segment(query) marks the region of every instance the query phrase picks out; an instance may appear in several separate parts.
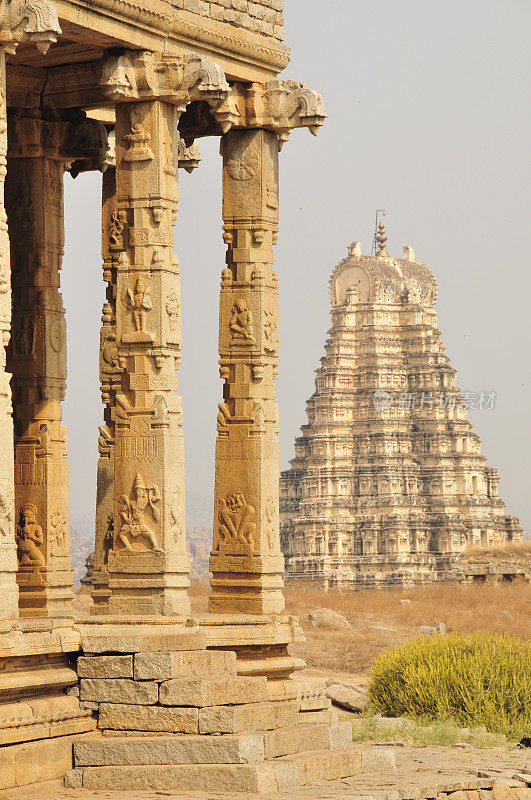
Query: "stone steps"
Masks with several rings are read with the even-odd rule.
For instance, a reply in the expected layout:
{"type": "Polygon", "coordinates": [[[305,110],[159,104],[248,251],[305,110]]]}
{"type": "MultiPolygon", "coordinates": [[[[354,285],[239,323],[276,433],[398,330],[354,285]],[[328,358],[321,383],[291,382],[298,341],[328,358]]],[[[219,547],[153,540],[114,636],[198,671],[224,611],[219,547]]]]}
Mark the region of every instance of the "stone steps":
{"type": "MultiPolygon", "coordinates": [[[[334,780],[361,774],[366,768],[363,755],[358,749],[350,749],[314,751],[277,758],[254,764],[221,764],[217,763],[195,764],[161,764],[129,766],[101,766],[81,767],[67,774],[66,785],[70,788],[81,788],[93,790],[136,791],[165,791],[178,790],[182,792],[246,792],[260,794],[304,786],[316,781],[334,780]]],[[[393,771],[394,761],[387,752],[387,772],[393,771]]],[[[383,752],[378,754],[380,761],[380,771],[384,770],[383,752]]]]}
{"type": "Polygon", "coordinates": [[[261,763],[267,760],[308,751],[339,749],[350,746],[352,736],[351,727],[349,722],[331,724],[310,724],[249,733],[214,735],[201,735],[131,736],[103,736],[83,741],[74,747],[75,767],[172,765],[205,763],[233,764],[244,763],[261,763]]]}

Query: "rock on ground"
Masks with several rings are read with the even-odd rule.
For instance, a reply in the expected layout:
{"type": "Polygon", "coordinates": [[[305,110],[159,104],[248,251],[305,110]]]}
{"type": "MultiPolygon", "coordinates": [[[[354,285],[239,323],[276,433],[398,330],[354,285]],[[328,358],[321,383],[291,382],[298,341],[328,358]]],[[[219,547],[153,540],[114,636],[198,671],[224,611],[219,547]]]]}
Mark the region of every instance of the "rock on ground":
{"type": "Polygon", "coordinates": [[[309,618],[313,627],[320,627],[334,630],[351,629],[351,624],[345,617],[331,609],[323,608],[313,610],[309,614],[309,618]]]}

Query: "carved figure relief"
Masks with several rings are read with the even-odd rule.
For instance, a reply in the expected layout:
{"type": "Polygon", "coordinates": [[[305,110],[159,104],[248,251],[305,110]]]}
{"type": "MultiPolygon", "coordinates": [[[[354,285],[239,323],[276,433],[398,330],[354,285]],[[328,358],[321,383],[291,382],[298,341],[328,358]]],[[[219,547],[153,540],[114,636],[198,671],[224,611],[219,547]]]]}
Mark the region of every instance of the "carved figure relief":
{"type": "Polygon", "coordinates": [[[146,329],[146,312],[152,310],[153,304],[150,295],[150,288],[144,284],[142,278],[137,278],[133,289],[128,289],[126,293],[125,302],[132,315],[133,327],[137,333],[143,333],[146,329]]]}
{"type": "Polygon", "coordinates": [[[29,503],[22,506],[20,510],[18,526],[16,532],[18,566],[45,566],[45,557],[41,549],[44,544],[44,535],[41,527],[37,521],[37,509],[35,505],[29,503]]]}
{"type": "Polygon", "coordinates": [[[9,291],[10,281],[10,271],[8,266],[5,262],[3,253],[0,252],[0,294],[4,294],[9,291]]]}
{"type": "Polygon", "coordinates": [[[231,317],[229,325],[232,336],[231,340],[231,344],[238,342],[247,342],[251,343],[255,341],[253,328],[252,315],[245,300],[241,298],[234,302],[231,312],[231,317]]]}
{"type": "Polygon", "coordinates": [[[124,249],[123,232],[124,224],[121,220],[118,211],[112,211],[109,229],[109,249],[115,251],[124,249]]]}
{"type": "Polygon", "coordinates": [[[179,296],[175,293],[172,293],[168,298],[165,306],[168,317],[170,332],[175,336],[178,332],[179,327],[180,305],[179,296]]]}
{"type": "Polygon", "coordinates": [[[183,527],[181,523],[181,503],[179,495],[175,493],[171,504],[169,507],[169,511],[168,516],[170,525],[169,530],[169,534],[175,545],[181,545],[183,542],[183,527]]]}
{"type": "Polygon", "coordinates": [[[266,528],[268,543],[270,550],[275,549],[276,537],[276,527],[277,511],[275,501],[273,497],[269,495],[266,502],[266,507],[265,511],[267,524],[267,528],[266,528]]]}
{"type": "Polygon", "coordinates": [[[175,177],[176,174],[175,163],[172,144],[172,140],[168,138],[164,140],[164,146],[165,164],[164,169],[165,173],[175,177]]]}
{"type": "Polygon", "coordinates": [[[108,559],[109,551],[114,548],[114,518],[113,514],[109,514],[107,518],[107,526],[103,540],[102,546],[103,552],[103,560],[106,565],[108,563],[108,559]]]}
{"type": "MultiPolygon", "coordinates": [[[[151,212],[153,220],[155,225],[160,225],[164,218],[164,207],[158,205],[151,207],[151,212]]],[[[159,262],[163,260],[160,257],[156,259],[159,262]]]]}
{"type": "Polygon", "coordinates": [[[52,515],[50,526],[52,551],[55,554],[63,554],[66,542],[67,530],[67,518],[63,511],[54,511],[52,515]]]}
{"type": "Polygon", "coordinates": [[[264,334],[264,341],[265,339],[264,348],[267,353],[274,353],[278,352],[279,342],[278,325],[275,311],[265,311],[264,334]]]}
{"type": "Polygon", "coordinates": [[[5,489],[1,489],[0,492],[0,541],[9,540],[12,534],[12,527],[13,517],[9,501],[5,489]]]}
{"type": "Polygon", "coordinates": [[[118,540],[126,550],[152,550],[161,552],[154,532],[150,527],[148,523],[150,519],[156,522],[160,521],[160,510],[157,505],[160,501],[161,497],[159,488],[155,485],[148,486],[139,471],[134,480],[130,497],[123,495],[120,502],[119,513],[122,520],[122,524],[117,536],[118,540]],[[149,546],[145,545],[146,540],[149,546]]]}
{"type": "Polygon", "coordinates": [[[259,159],[257,154],[248,146],[244,144],[240,144],[234,148],[230,156],[227,161],[227,172],[234,180],[241,181],[245,181],[253,178],[257,171],[259,166],[259,159]]]}
{"type": "Polygon", "coordinates": [[[226,432],[228,429],[228,420],[230,417],[230,412],[227,404],[223,403],[218,405],[217,424],[217,432],[226,432]]]}
{"type": "Polygon", "coordinates": [[[33,353],[34,333],[34,322],[29,316],[25,315],[19,318],[18,323],[14,329],[12,339],[12,351],[14,356],[19,357],[28,357],[33,353]]]}
{"type": "Polygon", "coordinates": [[[227,494],[226,499],[219,499],[218,518],[219,526],[218,531],[220,542],[224,543],[234,539],[242,541],[252,547],[254,546],[254,536],[256,531],[255,512],[254,507],[247,503],[243,493],[239,492],[227,494]]]}
{"type": "Polygon", "coordinates": [[[142,117],[140,111],[134,110],[130,113],[131,132],[125,135],[124,139],[129,143],[129,147],[124,156],[124,161],[133,162],[151,161],[154,157],[153,151],[149,148],[148,144],[150,141],[150,135],[146,132],[141,123],[142,117]]]}

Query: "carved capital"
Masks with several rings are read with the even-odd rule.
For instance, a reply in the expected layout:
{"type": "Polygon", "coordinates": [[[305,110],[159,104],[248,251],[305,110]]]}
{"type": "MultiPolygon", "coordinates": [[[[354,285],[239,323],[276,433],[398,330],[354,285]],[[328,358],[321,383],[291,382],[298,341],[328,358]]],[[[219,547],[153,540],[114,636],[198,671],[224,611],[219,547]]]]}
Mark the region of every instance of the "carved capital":
{"type": "MultiPolygon", "coordinates": [[[[126,51],[122,54],[112,57],[105,61],[102,74],[102,85],[108,98],[116,102],[130,102],[157,99],[173,104],[182,112],[191,101],[205,100],[217,120],[217,108],[228,98],[229,88],[222,68],[202,55],[169,56],[148,51],[126,51]]],[[[230,123],[219,122],[223,130],[228,130],[230,123]]]]}
{"type": "Polygon", "coordinates": [[[199,166],[199,164],[202,159],[199,147],[196,141],[193,141],[191,145],[187,146],[185,141],[183,138],[179,138],[178,145],[178,166],[186,171],[190,173],[199,166]]]}
{"type": "Polygon", "coordinates": [[[92,170],[104,170],[108,151],[108,138],[105,126],[97,120],[87,117],[84,112],[78,111],[65,114],[62,118],[48,119],[34,112],[26,113],[17,111],[8,115],[8,133],[9,149],[8,154],[10,158],[45,157],[67,163],[72,176],[76,177],[80,172],[92,170]]]}
{"type": "Polygon", "coordinates": [[[49,0],[1,0],[0,5],[0,42],[9,52],[13,52],[20,41],[32,41],[41,53],[46,53],[52,43],[57,42],[57,35],[61,33],[57,12],[53,3],[49,0]]]}
{"type": "Polygon", "coordinates": [[[281,142],[286,140],[292,130],[299,127],[307,127],[313,135],[317,135],[319,129],[324,123],[327,115],[321,95],[317,92],[308,88],[306,83],[290,80],[274,80],[265,84],[253,83],[248,86],[236,84],[231,87],[228,97],[217,110],[218,118],[226,117],[234,127],[251,128],[261,128],[273,131],[279,135],[281,142]]]}

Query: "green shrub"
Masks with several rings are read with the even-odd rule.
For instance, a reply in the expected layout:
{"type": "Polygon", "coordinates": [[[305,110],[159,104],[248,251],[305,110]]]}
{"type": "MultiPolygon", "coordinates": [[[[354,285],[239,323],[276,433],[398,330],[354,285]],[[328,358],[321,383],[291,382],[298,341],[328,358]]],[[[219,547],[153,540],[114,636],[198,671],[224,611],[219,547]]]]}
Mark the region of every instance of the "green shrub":
{"type": "Polygon", "coordinates": [[[455,633],[446,636],[420,637],[397,648],[385,652],[376,659],[372,667],[369,698],[374,709],[387,716],[410,716],[416,718],[453,719],[462,726],[485,726],[488,731],[516,738],[531,735],[531,644],[515,637],[484,633],[468,634],[455,633]]]}

